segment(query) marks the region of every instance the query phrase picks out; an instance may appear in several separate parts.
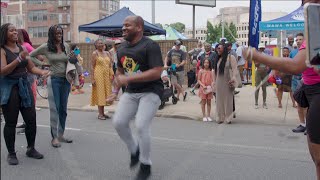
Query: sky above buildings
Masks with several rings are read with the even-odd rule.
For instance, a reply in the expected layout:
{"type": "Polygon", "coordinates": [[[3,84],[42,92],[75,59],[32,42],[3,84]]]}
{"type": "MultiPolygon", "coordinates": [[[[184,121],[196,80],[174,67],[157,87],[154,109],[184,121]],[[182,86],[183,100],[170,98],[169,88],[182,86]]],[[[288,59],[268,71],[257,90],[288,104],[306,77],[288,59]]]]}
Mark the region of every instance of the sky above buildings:
{"type": "MultiPolygon", "coordinates": [[[[155,5],[155,19],[156,23],[167,24],[176,22],[180,22],[184,23],[188,27],[192,27],[192,6],[188,5],[175,4],[175,0],[156,0],[155,5]]],[[[219,9],[224,7],[241,6],[245,6],[249,7],[249,0],[236,1],[226,0],[217,0],[215,8],[202,7],[198,6],[196,8],[196,27],[206,27],[207,19],[216,17],[219,13],[219,9]]],[[[150,23],[152,21],[151,0],[120,0],[120,8],[124,7],[128,7],[134,13],[141,16],[150,23]]],[[[273,0],[262,0],[262,12],[273,12],[280,11],[289,13],[297,9],[301,4],[301,0],[289,0],[285,1],[273,0]]]]}

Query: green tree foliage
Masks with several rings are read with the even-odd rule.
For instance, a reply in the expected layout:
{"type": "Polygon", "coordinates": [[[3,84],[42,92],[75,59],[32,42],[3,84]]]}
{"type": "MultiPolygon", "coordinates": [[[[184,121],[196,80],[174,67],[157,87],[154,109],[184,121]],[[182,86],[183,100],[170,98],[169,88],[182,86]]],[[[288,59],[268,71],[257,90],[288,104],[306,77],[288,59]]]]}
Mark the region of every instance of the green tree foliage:
{"type": "Polygon", "coordinates": [[[183,33],[184,33],[185,29],[185,24],[184,24],[180,22],[178,22],[170,24],[170,26],[178,31],[178,32],[183,33]]]}
{"type": "MultiPolygon", "coordinates": [[[[207,42],[211,44],[217,42],[219,42],[220,38],[222,38],[222,25],[221,23],[213,27],[213,26],[208,20],[207,25],[207,42]]],[[[237,35],[237,33],[236,26],[232,23],[231,22],[229,26],[226,22],[225,27],[224,34],[227,39],[227,41],[234,43],[236,40],[231,36],[233,35],[236,39],[237,35]],[[230,33],[227,29],[226,27],[228,27],[232,34],[232,35],[230,33]]]]}

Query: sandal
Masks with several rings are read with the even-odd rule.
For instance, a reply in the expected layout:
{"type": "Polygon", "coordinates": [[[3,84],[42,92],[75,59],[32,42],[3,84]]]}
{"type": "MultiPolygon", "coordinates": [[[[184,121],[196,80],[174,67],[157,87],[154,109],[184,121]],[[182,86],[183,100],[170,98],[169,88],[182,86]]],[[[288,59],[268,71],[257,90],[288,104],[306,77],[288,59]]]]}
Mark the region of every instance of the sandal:
{"type": "Polygon", "coordinates": [[[98,118],[100,120],[106,120],[107,119],[106,116],[102,115],[103,116],[99,115],[98,118]]]}

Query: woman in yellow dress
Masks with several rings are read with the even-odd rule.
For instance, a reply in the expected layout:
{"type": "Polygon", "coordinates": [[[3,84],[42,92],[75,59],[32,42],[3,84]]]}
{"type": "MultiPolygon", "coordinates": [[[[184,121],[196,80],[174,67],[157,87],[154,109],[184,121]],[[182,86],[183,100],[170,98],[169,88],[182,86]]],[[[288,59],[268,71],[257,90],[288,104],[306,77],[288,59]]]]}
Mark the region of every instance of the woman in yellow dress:
{"type": "Polygon", "coordinates": [[[96,50],[92,53],[92,69],[91,73],[92,81],[92,89],[91,102],[91,106],[93,106],[97,105],[98,107],[99,114],[97,118],[101,120],[105,120],[110,117],[106,115],[104,113],[104,106],[108,105],[107,104],[106,101],[107,97],[111,95],[112,91],[112,83],[114,72],[113,74],[112,65],[112,61],[113,63],[111,56],[108,51],[104,51],[104,45],[102,40],[98,39],[95,43],[96,50]]]}

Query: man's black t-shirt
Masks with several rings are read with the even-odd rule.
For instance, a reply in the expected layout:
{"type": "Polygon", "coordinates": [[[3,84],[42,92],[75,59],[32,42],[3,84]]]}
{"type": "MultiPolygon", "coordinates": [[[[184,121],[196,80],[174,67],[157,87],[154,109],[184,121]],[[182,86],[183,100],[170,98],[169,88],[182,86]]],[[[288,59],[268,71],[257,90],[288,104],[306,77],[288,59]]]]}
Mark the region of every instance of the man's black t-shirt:
{"type": "MultiPolygon", "coordinates": [[[[168,63],[171,64],[179,64],[184,60],[186,60],[186,53],[180,49],[179,50],[173,49],[171,49],[167,55],[168,59],[168,63]]],[[[176,68],[176,71],[184,71],[184,66],[179,66],[181,67],[176,68]]]]}
{"type": "MultiPolygon", "coordinates": [[[[135,44],[129,44],[127,41],[121,44],[117,51],[118,63],[118,67],[124,69],[125,75],[129,76],[143,72],[156,67],[163,67],[163,62],[160,47],[157,43],[147,37],[143,37],[140,41],[135,44]]],[[[163,92],[163,85],[159,75],[159,79],[154,81],[149,82],[133,83],[129,83],[126,89],[127,93],[138,93],[151,92],[155,93],[161,97],[163,92]]]]}

